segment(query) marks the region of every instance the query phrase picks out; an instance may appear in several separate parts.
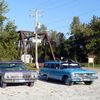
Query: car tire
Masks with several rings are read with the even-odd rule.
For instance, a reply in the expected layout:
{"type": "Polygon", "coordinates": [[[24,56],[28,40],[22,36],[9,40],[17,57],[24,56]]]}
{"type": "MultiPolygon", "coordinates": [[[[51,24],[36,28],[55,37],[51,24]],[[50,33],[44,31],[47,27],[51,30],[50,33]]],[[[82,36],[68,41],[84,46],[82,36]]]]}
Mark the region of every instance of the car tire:
{"type": "Polygon", "coordinates": [[[72,85],[72,81],[68,80],[68,76],[64,76],[63,79],[63,83],[66,85],[71,86],[72,85]]]}
{"type": "Polygon", "coordinates": [[[50,80],[49,79],[47,75],[43,75],[43,79],[46,81],[50,80]]]}
{"type": "Polygon", "coordinates": [[[4,83],[2,80],[2,76],[0,76],[0,84],[1,88],[5,88],[7,85],[7,83],[4,83]]]}
{"type": "Polygon", "coordinates": [[[84,81],[85,85],[91,85],[93,82],[94,81],[84,81]]]}
{"type": "Polygon", "coordinates": [[[8,83],[1,82],[1,88],[6,88],[7,84],[8,83]]]}
{"type": "Polygon", "coordinates": [[[34,86],[34,82],[29,82],[27,85],[30,87],[34,86]]]}

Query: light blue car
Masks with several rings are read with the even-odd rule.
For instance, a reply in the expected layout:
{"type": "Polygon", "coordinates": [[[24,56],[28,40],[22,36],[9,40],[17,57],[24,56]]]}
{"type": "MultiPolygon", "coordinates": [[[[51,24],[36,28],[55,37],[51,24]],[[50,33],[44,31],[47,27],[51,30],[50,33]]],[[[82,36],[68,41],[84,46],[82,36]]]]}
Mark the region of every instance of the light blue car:
{"type": "Polygon", "coordinates": [[[69,62],[53,61],[48,61],[50,62],[45,62],[44,65],[44,67],[40,69],[40,72],[39,73],[41,77],[47,79],[45,80],[52,79],[61,80],[63,83],[69,85],[69,86],[73,84],[74,83],[79,82],[83,82],[87,85],[91,85],[92,84],[94,80],[98,78],[97,73],[94,71],[87,70],[80,68],[80,65],[78,63],[74,62],[69,62]]]}

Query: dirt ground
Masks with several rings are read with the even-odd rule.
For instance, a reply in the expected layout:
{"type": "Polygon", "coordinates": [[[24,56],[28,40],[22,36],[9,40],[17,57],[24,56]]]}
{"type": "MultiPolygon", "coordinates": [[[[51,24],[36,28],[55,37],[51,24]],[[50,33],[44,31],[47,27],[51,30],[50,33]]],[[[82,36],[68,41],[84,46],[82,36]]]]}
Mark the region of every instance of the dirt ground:
{"type": "Polygon", "coordinates": [[[2,99],[3,100],[100,100],[100,69],[93,69],[91,70],[96,70],[98,73],[98,79],[94,81],[95,82],[91,85],[84,85],[83,83],[77,84],[70,86],[63,85],[61,82],[52,80],[48,82],[40,80],[37,80],[33,87],[29,87],[24,85],[13,85],[15,86],[10,85],[3,89],[4,88],[0,88],[0,100],[2,99]]]}

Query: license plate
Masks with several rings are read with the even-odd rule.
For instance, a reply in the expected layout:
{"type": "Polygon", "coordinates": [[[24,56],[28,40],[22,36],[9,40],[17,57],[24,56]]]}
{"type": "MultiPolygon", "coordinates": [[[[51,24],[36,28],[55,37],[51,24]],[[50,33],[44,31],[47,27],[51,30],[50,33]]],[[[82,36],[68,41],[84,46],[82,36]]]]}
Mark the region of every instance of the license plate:
{"type": "Polygon", "coordinates": [[[82,79],[85,81],[90,81],[90,79],[82,79]]]}
{"type": "Polygon", "coordinates": [[[25,80],[15,80],[15,82],[25,82],[25,80]]]}

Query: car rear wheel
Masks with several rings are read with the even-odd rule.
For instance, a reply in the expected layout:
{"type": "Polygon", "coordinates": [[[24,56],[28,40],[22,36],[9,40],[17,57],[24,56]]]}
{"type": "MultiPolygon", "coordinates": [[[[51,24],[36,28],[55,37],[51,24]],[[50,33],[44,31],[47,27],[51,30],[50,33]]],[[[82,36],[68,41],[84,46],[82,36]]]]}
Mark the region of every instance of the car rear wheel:
{"type": "Polygon", "coordinates": [[[72,80],[71,82],[68,78],[68,76],[64,76],[63,79],[63,83],[66,85],[71,86],[72,84],[72,80]]]}
{"type": "Polygon", "coordinates": [[[84,81],[85,85],[91,85],[93,82],[94,81],[84,81]]]}

